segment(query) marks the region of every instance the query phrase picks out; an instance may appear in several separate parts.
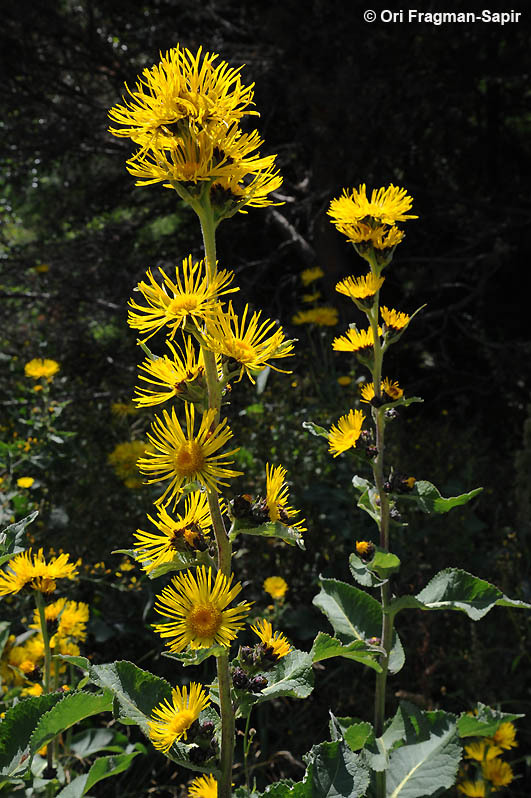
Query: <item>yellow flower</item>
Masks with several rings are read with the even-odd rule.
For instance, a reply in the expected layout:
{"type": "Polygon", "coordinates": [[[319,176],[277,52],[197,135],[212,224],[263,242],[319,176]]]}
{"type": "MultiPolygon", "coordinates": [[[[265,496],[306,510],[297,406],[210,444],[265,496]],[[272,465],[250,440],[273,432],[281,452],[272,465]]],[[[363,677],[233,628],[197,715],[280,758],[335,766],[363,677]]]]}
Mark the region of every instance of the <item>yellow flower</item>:
{"type": "Polygon", "coordinates": [[[128,322],[131,327],[139,330],[142,334],[149,333],[143,340],[147,340],[166,325],[171,330],[170,341],[174,338],[177,329],[182,328],[188,320],[202,321],[213,313],[219,296],[239,290],[235,288],[228,288],[234,277],[233,272],[218,271],[209,281],[204,260],[194,263],[189,255],[182,263],[182,280],[177,267],[175,282],[168,277],[163,270],[159,269],[163,279],[163,285],[159,285],[155,280],[151,271],[147,271],[148,282],[141,281],[137,288],[147,302],[147,306],[140,305],[132,298],[129,303],[131,309],[128,316],[128,322]]]}
{"type": "Polygon", "coordinates": [[[162,534],[149,533],[138,529],[134,536],[136,540],[134,544],[138,558],[142,563],[146,572],[151,573],[157,566],[173,560],[176,552],[181,551],[205,551],[208,545],[205,536],[209,534],[212,523],[208,503],[208,497],[206,493],[196,491],[186,496],[183,515],[178,514],[175,520],[171,518],[164,507],[158,509],[158,520],[153,519],[149,514],[148,518],[162,534]]]}
{"type": "Polygon", "coordinates": [[[345,387],[351,384],[352,380],[352,379],[349,375],[344,375],[337,378],[337,380],[338,384],[344,387],[345,387]]]}
{"type": "Polygon", "coordinates": [[[189,693],[187,687],[173,689],[171,703],[166,699],[153,709],[152,718],[148,723],[149,736],[155,748],[165,753],[169,751],[173,744],[182,738],[187,740],[187,731],[198,718],[201,712],[210,704],[210,700],[200,684],[191,681],[189,688],[189,693]]]}
{"type": "Polygon", "coordinates": [[[329,451],[335,457],[350,448],[355,447],[360,436],[363,423],[365,417],[361,411],[351,409],[348,415],[342,416],[339,420],[337,426],[332,426],[329,433],[329,451]]]}
{"type": "Polygon", "coordinates": [[[336,291],[350,298],[354,301],[359,300],[365,300],[372,299],[376,294],[382,285],[385,278],[375,276],[370,271],[367,275],[357,278],[350,276],[336,284],[336,291]]]}
{"type": "Polygon", "coordinates": [[[397,311],[393,309],[389,309],[384,306],[381,309],[381,313],[384,323],[384,331],[391,330],[394,334],[406,328],[410,321],[410,317],[405,313],[397,311]]]}
{"type": "Polygon", "coordinates": [[[386,188],[373,189],[370,199],[367,197],[365,184],[361,184],[358,189],[344,189],[340,198],[332,200],[328,213],[332,218],[335,224],[355,223],[363,223],[369,221],[377,225],[381,224],[390,225],[419,217],[407,213],[411,208],[413,200],[407,194],[407,190],[391,185],[386,188]]]}
{"type": "MultiPolygon", "coordinates": [[[[382,402],[387,402],[396,401],[403,396],[403,390],[397,381],[392,381],[385,377],[381,383],[381,388],[382,402]]],[[[360,390],[362,397],[361,401],[367,403],[372,404],[375,397],[374,383],[366,383],[361,386],[360,390]]]]}
{"type": "Polygon", "coordinates": [[[292,648],[288,641],[282,633],[278,632],[273,633],[272,624],[266,620],[258,620],[251,628],[258,636],[266,649],[266,653],[278,660],[290,653],[292,648]]]}
{"type": "Polygon", "coordinates": [[[218,219],[227,218],[238,211],[245,213],[244,207],[263,207],[283,204],[282,201],[275,201],[268,196],[282,185],[283,179],[275,165],[275,155],[262,157],[254,161],[242,162],[239,169],[232,168],[231,174],[214,181],[210,194],[210,200],[218,219]],[[247,166],[248,170],[244,174],[242,166],[247,166]]]}
{"type": "Polygon", "coordinates": [[[321,297],[321,292],[319,291],[315,291],[315,292],[302,295],[302,301],[305,303],[310,303],[318,301],[321,297]]]}
{"type": "Polygon", "coordinates": [[[283,598],[289,588],[286,582],[282,577],[276,576],[272,576],[265,579],[263,586],[264,590],[274,599],[277,600],[283,598]]]}
{"type": "Polygon", "coordinates": [[[356,541],[355,548],[357,554],[361,557],[365,558],[372,557],[375,548],[373,543],[368,541],[356,541]]]}
{"type": "Polygon", "coordinates": [[[294,520],[300,511],[288,506],[289,496],[289,487],[285,481],[287,470],[281,465],[274,467],[266,463],[266,496],[265,503],[270,521],[277,522],[296,529],[301,533],[307,530],[304,526],[305,518],[298,521],[294,520]]]}
{"type": "Polygon", "coordinates": [[[55,374],[59,371],[60,365],[55,360],[49,359],[43,359],[35,358],[25,364],[25,375],[33,379],[46,378],[50,382],[55,374]]]}
{"type": "Polygon", "coordinates": [[[323,306],[300,311],[292,317],[292,323],[297,325],[306,324],[315,324],[321,326],[335,326],[338,322],[338,312],[336,308],[329,306],[323,306]]]}
{"type": "Polygon", "coordinates": [[[516,735],[516,730],[514,725],[510,722],[503,722],[499,727],[491,739],[494,744],[502,749],[508,750],[519,745],[515,740],[516,735]]]}
{"type": "Polygon", "coordinates": [[[212,775],[205,775],[207,776],[196,777],[191,783],[188,790],[188,794],[189,798],[217,798],[218,793],[217,782],[212,775]]]}
{"type": "MultiPolygon", "coordinates": [[[[374,345],[374,337],[372,327],[365,330],[357,330],[351,327],[345,334],[334,339],[332,343],[332,347],[334,351],[340,351],[351,352],[361,354],[365,354],[364,350],[372,349],[374,345]]],[[[380,335],[382,331],[378,327],[378,334],[380,335]]]]}
{"type": "Polygon", "coordinates": [[[126,403],[124,402],[115,402],[111,404],[111,413],[119,418],[125,418],[136,414],[137,410],[131,402],[126,403]]]}
{"type": "Polygon", "coordinates": [[[394,226],[393,227],[381,226],[373,227],[369,225],[360,223],[336,223],[336,228],[347,237],[352,244],[357,245],[358,253],[363,254],[371,247],[381,252],[383,256],[389,255],[388,250],[392,250],[404,239],[405,233],[394,226]]]}
{"type": "Polygon", "coordinates": [[[43,689],[42,685],[38,683],[35,683],[30,686],[25,688],[21,692],[21,696],[37,697],[43,694],[43,689]]]}
{"type": "Polygon", "coordinates": [[[147,480],[148,484],[169,480],[168,485],[156,503],[167,505],[174,499],[176,505],[182,485],[197,481],[208,489],[219,491],[219,486],[228,484],[225,480],[243,473],[227,468],[233,461],[226,459],[239,450],[237,448],[223,454],[214,454],[230,440],[232,433],[225,418],[220,424],[215,425],[216,411],[212,408],[203,413],[198,432],[194,436],[195,408],[187,403],[185,407],[186,417],[186,434],[182,429],[173,407],[170,415],[165,409],[161,420],[157,415],[152,425],[153,435],[147,434],[154,448],[154,453],[138,460],[138,467],[142,473],[152,477],[147,480]]]}
{"type": "Polygon", "coordinates": [[[185,392],[187,383],[191,383],[204,374],[204,364],[201,350],[197,355],[191,336],[187,336],[184,341],[184,348],[169,341],[165,342],[172,352],[173,358],[166,355],[155,359],[147,358],[138,368],[148,376],[139,373],[139,378],[148,384],[156,386],[157,390],[153,390],[140,386],[136,388],[135,402],[139,407],[152,406],[165,402],[174,396],[178,396],[185,392]]]}
{"type": "Polygon", "coordinates": [[[502,749],[499,747],[494,745],[487,739],[482,739],[482,740],[470,743],[471,744],[465,746],[465,757],[471,759],[481,762],[490,760],[502,753],[502,749]]]}
{"type": "Polygon", "coordinates": [[[172,619],[170,623],[158,624],[154,626],[156,632],[163,638],[169,638],[168,644],[171,652],[180,652],[189,646],[193,650],[201,648],[208,648],[215,644],[227,647],[243,627],[242,621],[250,611],[251,605],[245,601],[230,609],[225,608],[241,592],[241,584],[237,583],[232,587],[232,575],[228,578],[218,571],[212,586],[212,568],[196,568],[196,577],[189,571],[174,577],[170,586],[165,587],[156,599],[155,608],[160,615],[172,619]]]}
{"type": "Polygon", "coordinates": [[[319,267],[314,267],[303,270],[300,275],[302,283],[306,287],[317,280],[324,276],[324,271],[319,267]]]}
{"type": "MultiPolygon", "coordinates": [[[[89,619],[89,605],[83,602],[70,601],[65,598],[60,598],[55,602],[45,607],[45,618],[48,625],[48,632],[53,622],[56,630],[52,638],[64,638],[68,637],[82,640],[86,640],[86,626],[89,619]]],[[[37,630],[42,634],[39,611],[35,610],[33,617],[33,623],[29,627],[37,630]]]]}
{"type": "Polygon", "coordinates": [[[245,115],[257,113],[248,108],[253,104],[253,85],[243,86],[239,72],[241,68],[233,68],[223,61],[213,65],[219,55],[206,52],[203,56],[201,46],[195,55],[189,50],[178,45],[162,55],[159,64],[143,70],[142,76],[138,78],[135,92],[125,86],[131,99],[122,98],[124,104],[113,107],[109,113],[110,118],[123,129],[109,129],[113,135],[130,138],[143,147],[154,145],[164,146],[180,136],[191,135],[203,131],[214,137],[219,129],[238,121],[245,115]]]}
{"type": "Polygon", "coordinates": [[[138,440],[128,441],[117,444],[111,453],[107,457],[108,462],[113,468],[118,477],[123,480],[126,486],[132,488],[138,488],[142,486],[142,481],[139,475],[136,463],[140,457],[146,454],[147,446],[146,442],[138,440]]]}
{"type": "Polygon", "coordinates": [[[52,557],[47,564],[43,554],[43,549],[32,555],[32,550],[20,553],[10,560],[7,565],[8,569],[0,572],[0,595],[16,594],[22,589],[27,586],[32,589],[44,593],[52,593],[56,587],[56,579],[63,578],[74,579],[78,572],[75,564],[69,562],[69,554],[61,554],[57,557],[52,557]]]}
{"type": "Polygon", "coordinates": [[[31,488],[35,481],[34,478],[30,477],[21,477],[17,479],[17,486],[24,489],[29,488],[31,488]]]}
{"type": "Polygon", "coordinates": [[[498,758],[493,758],[483,763],[482,768],[484,778],[491,782],[494,787],[496,788],[509,785],[513,781],[514,775],[512,769],[509,764],[498,758]]]}
{"type": "Polygon", "coordinates": [[[49,264],[43,263],[44,264],[39,264],[34,267],[34,272],[38,273],[39,274],[44,274],[48,272],[50,268],[49,264]]]}
{"type": "Polygon", "coordinates": [[[470,798],[485,798],[486,792],[485,783],[482,781],[474,781],[466,780],[457,784],[457,790],[470,798]]]}
{"type": "Polygon", "coordinates": [[[240,365],[239,380],[245,373],[254,384],[254,376],[267,366],[283,373],[289,373],[272,364],[271,360],[291,356],[293,352],[293,344],[285,339],[282,327],[276,327],[276,323],[268,319],[260,323],[260,312],[254,313],[248,318],[248,305],[246,305],[241,320],[234,311],[231,302],[226,312],[219,308],[214,316],[206,321],[205,345],[209,350],[234,360],[240,365]]]}

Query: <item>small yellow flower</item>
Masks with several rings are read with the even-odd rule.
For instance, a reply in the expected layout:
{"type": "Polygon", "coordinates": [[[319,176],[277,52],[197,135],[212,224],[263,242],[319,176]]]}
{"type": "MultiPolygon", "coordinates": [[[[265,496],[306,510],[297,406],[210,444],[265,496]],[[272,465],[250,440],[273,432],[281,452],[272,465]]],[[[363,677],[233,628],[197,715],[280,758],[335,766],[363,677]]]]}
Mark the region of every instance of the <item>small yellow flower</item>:
{"type": "Polygon", "coordinates": [[[338,312],[336,308],[329,306],[318,307],[299,311],[292,317],[292,323],[296,325],[309,324],[315,324],[319,326],[335,326],[338,322],[338,312]]]}
{"type": "Polygon", "coordinates": [[[360,436],[363,423],[365,417],[361,410],[352,410],[346,415],[341,417],[338,422],[337,426],[332,426],[329,433],[329,451],[335,457],[350,448],[356,447],[357,442],[360,436]]]}
{"type": "MultiPolygon", "coordinates": [[[[381,393],[383,403],[387,402],[396,401],[403,396],[403,390],[397,381],[392,381],[385,377],[381,383],[381,393]]],[[[375,397],[374,383],[366,383],[361,386],[360,390],[362,397],[361,401],[367,403],[372,403],[375,397]]]]}
{"type": "MultiPolygon", "coordinates": [[[[359,354],[363,354],[374,346],[374,337],[372,327],[365,330],[358,330],[351,328],[345,334],[334,339],[332,343],[332,347],[334,351],[340,351],[351,352],[359,354]]],[[[381,334],[381,329],[379,327],[378,334],[381,334]]]]}
{"type": "Polygon", "coordinates": [[[217,782],[212,775],[205,775],[207,776],[196,777],[191,783],[188,790],[188,794],[189,798],[217,798],[218,793],[217,782]]]}
{"type": "Polygon", "coordinates": [[[142,481],[136,465],[138,460],[141,456],[145,455],[148,448],[148,444],[140,440],[127,441],[117,444],[113,450],[107,457],[108,462],[112,467],[117,475],[124,483],[128,488],[137,489],[142,486],[142,481]]]}
{"type": "Polygon", "coordinates": [[[317,280],[324,276],[324,271],[319,267],[314,267],[303,270],[300,275],[302,283],[306,287],[317,280]]]}
{"type": "Polygon", "coordinates": [[[170,341],[174,338],[176,331],[190,321],[202,322],[214,312],[220,296],[237,291],[237,288],[228,288],[234,277],[233,272],[219,271],[209,280],[204,260],[193,263],[191,255],[182,261],[182,277],[177,266],[175,280],[171,280],[161,268],[162,284],[157,283],[151,271],[147,270],[147,281],[141,281],[136,287],[148,304],[142,306],[133,299],[129,301],[128,323],[132,328],[137,329],[143,334],[150,333],[142,340],[147,340],[166,325],[170,331],[170,341]]]}
{"type": "Polygon", "coordinates": [[[488,739],[482,739],[482,740],[470,743],[471,744],[465,746],[465,758],[472,759],[481,762],[490,760],[502,753],[502,749],[500,747],[493,745],[488,739]]]}
{"type": "Polygon", "coordinates": [[[352,379],[349,375],[344,375],[337,378],[337,380],[338,384],[344,387],[345,387],[351,384],[352,380],[352,379]]]}
{"type": "Polygon", "coordinates": [[[493,758],[483,763],[482,768],[484,778],[491,782],[495,788],[506,786],[510,784],[514,779],[514,775],[511,766],[502,760],[497,758],[493,758]]]}
{"type": "Polygon", "coordinates": [[[31,488],[35,481],[34,478],[30,477],[21,477],[17,479],[17,486],[24,489],[29,488],[31,488]]]}
{"type": "Polygon", "coordinates": [[[56,579],[63,578],[74,579],[78,572],[75,564],[69,562],[69,555],[64,553],[56,557],[52,557],[47,564],[42,548],[34,555],[30,549],[17,555],[7,563],[7,570],[0,572],[0,595],[16,594],[26,586],[34,590],[44,593],[52,593],[56,587],[56,579]]]}
{"type": "Polygon", "coordinates": [[[162,419],[156,416],[152,427],[153,435],[148,433],[148,437],[154,448],[154,453],[139,459],[138,466],[141,472],[151,477],[146,481],[150,484],[168,480],[168,485],[156,503],[167,505],[178,500],[182,485],[197,481],[208,489],[219,491],[219,486],[228,484],[225,480],[242,474],[228,467],[234,461],[226,459],[238,451],[238,447],[223,454],[214,454],[230,440],[232,433],[225,418],[220,424],[215,425],[216,410],[212,409],[204,411],[198,432],[194,434],[195,416],[195,407],[186,403],[186,434],[182,428],[172,407],[171,415],[164,409],[162,419]]]}
{"type": "Polygon", "coordinates": [[[307,531],[304,526],[305,518],[298,521],[294,520],[300,511],[294,509],[288,505],[289,497],[289,487],[285,481],[287,470],[281,465],[274,467],[266,463],[266,496],[265,503],[270,521],[277,522],[296,529],[300,532],[307,531]]]}
{"type": "Polygon", "coordinates": [[[457,784],[457,790],[470,798],[485,798],[486,792],[485,782],[481,781],[476,781],[466,780],[457,784]]]}
{"type": "Polygon", "coordinates": [[[46,378],[49,383],[52,380],[54,376],[60,369],[60,365],[55,360],[49,359],[43,359],[35,358],[25,364],[25,375],[33,379],[37,379],[46,378]]]}
{"type": "Polygon", "coordinates": [[[332,218],[335,224],[371,222],[376,225],[393,225],[397,222],[401,222],[419,217],[407,213],[411,208],[413,200],[407,194],[407,190],[391,185],[386,188],[373,189],[370,199],[367,197],[365,184],[361,184],[358,189],[344,189],[340,198],[332,200],[328,213],[332,218]]]}
{"type": "Polygon", "coordinates": [[[272,624],[266,620],[258,620],[251,628],[257,635],[266,649],[266,653],[278,660],[290,653],[292,648],[288,641],[282,633],[278,632],[273,633],[272,624]]]}
{"type": "Polygon", "coordinates": [[[250,603],[244,602],[228,610],[227,605],[241,592],[241,583],[232,584],[233,575],[228,578],[218,570],[212,585],[212,568],[196,568],[195,577],[190,570],[173,578],[170,586],[166,586],[156,599],[155,608],[159,614],[172,620],[154,626],[155,631],[163,638],[169,638],[168,644],[171,652],[179,653],[189,646],[192,650],[211,647],[215,644],[228,647],[244,626],[242,622],[249,612],[251,607],[250,603]]]}
{"type": "Polygon", "coordinates": [[[385,278],[375,276],[370,271],[367,275],[356,278],[352,276],[347,277],[336,285],[336,291],[350,298],[354,301],[372,299],[376,294],[382,285],[385,278]]]}
{"type": "Polygon", "coordinates": [[[173,744],[182,738],[187,740],[187,731],[198,718],[202,710],[210,704],[210,700],[200,684],[191,682],[189,686],[189,692],[187,687],[172,689],[172,704],[166,699],[157,707],[153,709],[152,718],[148,723],[149,736],[155,748],[165,753],[169,751],[173,744]]]}
{"type": "Polygon", "coordinates": [[[288,586],[286,582],[282,577],[276,576],[272,576],[265,579],[263,586],[264,590],[275,600],[282,599],[288,590],[288,586]]]}
{"type": "Polygon", "coordinates": [[[365,558],[372,557],[375,548],[373,543],[368,541],[356,541],[355,548],[358,555],[365,558]]]}
{"type": "Polygon", "coordinates": [[[151,386],[155,386],[156,390],[142,386],[137,387],[134,400],[139,407],[152,406],[163,403],[174,396],[178,396],[184,393],[188,384],[193,382],[204,374],[204,364],[202,350],[197,353],[191,336],[187,336],[184,342],[184,348],[168,340],[166,342],[173,356],[171,359],[168,355],[154,359],[148,358],[139,366],[140,373],[138,378],[151,386]]]}
{"type": "Polygon", "coordinates": [[[384,323],[384,331],[391,330],[394,334],[406,328],[410,321],[410,317],[405,313],[399,312],[393,309],[389,309],[384,306],[381,309],[381,313],[384,323]]]}
{"type": "Polygon", "coordinates": [[[494,744],[502,749],[507,750],[518,746],[516,739],[516,730],[514,725],[510,722],[503,722],[499,727],[491,739],[494,744]]]}
{"type": "MultiPolygon", "coordinates": [[[[73,638],[81,640],[85,640],[87,635],[86,626],[89,619],[89,605],[83,602],[70,601],[65,598],[60,598],[55,602],[45,607],[45,617],[46,621],[49,626],[48,630],[51,635],[52,624],[55,629],[55,631],[51,638],[73,638]]],[[[42,634],[39,611],[35,610],[33,616],[33,622],[29,627],[37,630],[42,634]]]]}
{"type": "Polygon", "coordinates": [[[316,291],[312,293],[303,294],[301,298],[304,303],[312,303],[318,301],[321,297],[321,293],[320,291],[316,291]]]}

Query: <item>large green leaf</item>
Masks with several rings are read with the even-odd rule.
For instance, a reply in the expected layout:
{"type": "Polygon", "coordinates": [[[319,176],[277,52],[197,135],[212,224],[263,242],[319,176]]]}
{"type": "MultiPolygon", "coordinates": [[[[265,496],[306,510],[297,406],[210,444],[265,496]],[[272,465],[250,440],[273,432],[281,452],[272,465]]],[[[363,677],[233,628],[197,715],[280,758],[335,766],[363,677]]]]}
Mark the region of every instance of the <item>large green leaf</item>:
{"type": "Polygon", "coordinates": [[[462,713],[457,722],[458,733],[460,737],[464,738],[472,736],[493,736],[502,723],[507,722],[511,722],[523,716],[522,714],[503,713],[479,702],[476,707],[474,713],[462,713]]]}
{"type": "Polygon", "coordinates": [[[62,693],[54,693],[25,699],[8,709],[0,726],[0,776],[10,776],[25,772],[30,763],[29,755],[31,737],[41,717],[65,697],[62,693]]]}
{"type": "Polygon", "coordinates": [[[440,795],[443,790],[449,789],[454,785],[462,753],[462,749],[458,738],[455,717],[441,711],[425,713],[425,718],[428,725],[428,739],[403,745],[390,752],[389,765],[386,772],[387,798],[424,798],[435,794],[440,795]]]}
{"type": "Polygon", "coordinates": [[[62,790],[57,794],[56,798],[81,798],[97,783],[105,779],[123,772],[128,769],[133,759],[141,752],[137,750],[132,752],[113,756],[100,757],[94,761],[87,774],[84,774],[74,779],[62,790]]]}
{"type": "Polygon", "coordinates": [[[304,539],[302,533],[297,529],[293,527],[287,526],[279,522],[267,522],[258,526],[250,526],[242,519],[234,519],[231,531],[231,540],[235,540],[238,534],[245,534],[270,538],[277,538],[291,545],[296,545],[301,549],[305,549],[304,539]]]}
{"type": "Polygon", "coordinates": [[[108,690],[100,694],[81,691],[67,694],[53,707],[41,717],[31,738],[30,751],[32,755],[58,734],[88,717],[107,711],[112,711],[113,697],[108,690]]]}
{"type": "Polygon", "coordinates": [[[338,656],[357,661],[372,668],[378,672],[382,672],[382,668],[376,659],[375,654],[382,653],[384,649],[378,649],[368,644],[363,640],[356,640],[344,646],[338,639],[320,631],[314,641],[310,655],[314,663],[338,656]]]}
{"type": "Polygon", "coordinates": [[[454,508],[465,504],[480,493],[483,489],[481,487],[454,497],[446,498],[442,497],[437,487],[428,481],[422,480],[415,481],[414,489],[406,495],[401,497],[415,501],[420,510],[426,513],[430,514],[434,513],[439,514],[448,512],[454,508]]]}
{"type": "MultiPolygon", "coordinates": [[[[367,641],[371,638],[380,638],[382,628],[382,611],[380,603],[363,591],[349,584],[333,579],[321,578],[321,593],[314,598],[313,602],[327,617],[334,629],[335,635],[341,643],[347,645],[355,640],[367,641]]],[[[389,671],[394,674],[401,669],[405,660],[403,649],[397,634],[394,631],[393,644],[389,659],[389,671]]]]}
{"type": "Polygon", "coordinates": [[[305,698],[313,691],[314,679],[311,656],[306,652],[295,649],[284,657],[270,670],[263,673],[269,684],[259,694],[245,693],[240,697],[240,713],[245,716],[251,706],[280,697],[305,698]]]}
{"type": "Polygon", "coordinates": [[[362,798],[366,793],[370,779],[369,770],[360,757],[351,751],[343,741],[324,742],[311,748],[311,750],[304,758],[307,764],[307,771],[302,783],[310,787],[309,791],[302,794],[311,798],[362,798]]]}
{"type": "Polygon", "coordinates": [[[18,553],[24,550],[25,547],[21,545],[22,540],[27,526],[33,522],[38,515],[38,511],[33,511],[29,515],[5,528],[0,534],[0,566],[11,559],[18,553]]]}
{"type": "Polygon", "coordinates": [[[531,605],[522,601],[509,599],[496,587],[484,580],[478,578],[461,569],[449,568],[437,573],[424,589],[415,596],[403,596],[390,601],[389,612],[394,615],[402,609],[415,608],[426,610],[457,610],[465,612],[471,619],[476,621],[482,618],[495,606],[531,609],[531,605]]]}

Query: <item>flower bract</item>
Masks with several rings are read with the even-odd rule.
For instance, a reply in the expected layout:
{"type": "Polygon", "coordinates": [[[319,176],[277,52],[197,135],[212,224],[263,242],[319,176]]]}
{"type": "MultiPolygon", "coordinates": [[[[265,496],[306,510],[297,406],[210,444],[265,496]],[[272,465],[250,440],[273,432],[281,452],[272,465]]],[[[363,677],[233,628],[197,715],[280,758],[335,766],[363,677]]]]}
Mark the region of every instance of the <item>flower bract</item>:
{"type": "Polygon", "coordinates": [[[202,648],[209,648],[215,644],[228,647],[243,627],[243,621],[250,611],[251,605],[245,601],[230,609],[226,608],[241,591],[241,583],[232,584],[233,577],[228,578],[219,571],[213,580],[212,569],[203,566],[196,569],[195,577],[190,571],[174,577],[170,586],[165,587],[157,598],[154,609],[161,615],[170,619],[169,623],[156,624],[155,631],[166,640],[171,652],[181,652],[189,646],[192,650],[202,648]]]}
{"type": "Polygon", "coordinates": [[[167,698],[152,710],[152,718],[148,722],[149,736],[155,748],[165,753],[169,751],[173,744],[181,739],[187,740],[187,732],[191,726],[198,718],[202,710],[210,704],[210,700],[200,683],[191,682],[188,688],[186,686],[181,689],[177,687],[172,690],[171,703],[167,698]]]}

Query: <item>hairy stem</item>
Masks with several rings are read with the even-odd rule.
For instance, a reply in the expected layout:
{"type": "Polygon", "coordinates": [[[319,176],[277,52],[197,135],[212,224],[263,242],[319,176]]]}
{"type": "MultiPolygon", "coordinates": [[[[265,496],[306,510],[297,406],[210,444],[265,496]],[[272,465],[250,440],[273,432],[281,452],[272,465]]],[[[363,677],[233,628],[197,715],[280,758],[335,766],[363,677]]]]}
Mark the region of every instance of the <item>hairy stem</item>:
{"type": "MultiPolygon", "coordinates": [[[[43,689],[45,694],[51,693],[51,653],[50,642],[45,614],[45,607],[42,594],[39,590],[35,590],[34,595],[36,607],[39,615],[40,624],[43,641],[45,661],[44,664],[44,672],[43,689]]],[[[47,744],[47,761],[48,769],[53,768],[54,739],[47,744]]]]}

